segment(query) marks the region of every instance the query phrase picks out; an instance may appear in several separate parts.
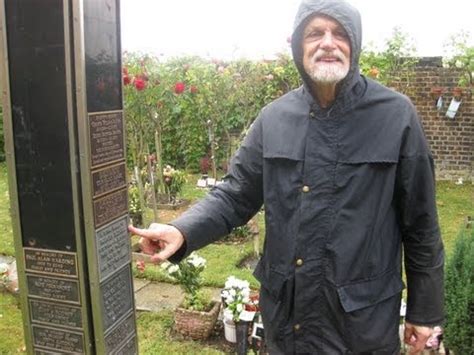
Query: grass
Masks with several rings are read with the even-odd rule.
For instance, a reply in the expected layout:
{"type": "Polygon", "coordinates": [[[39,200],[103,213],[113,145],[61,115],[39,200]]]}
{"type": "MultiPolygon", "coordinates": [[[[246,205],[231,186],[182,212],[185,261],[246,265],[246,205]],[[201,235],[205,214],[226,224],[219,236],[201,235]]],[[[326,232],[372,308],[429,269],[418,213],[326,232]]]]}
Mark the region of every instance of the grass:
{"type": "Polygon", "coordinates": [[[0,254],[14,256],[15,251],[14,250],[13,234],[10,216],[10,208],[8,188],[8,184],[6,164],[1,162],[0,167],[0,254]]]}
{"type": "MultiPolygon", "coordinates": [[[[137,320],[140,354],[219,354],[224,353],[217,348],[204,343],[176,339],[172,333],[172,314],[169,310],[154,314],[146,313],[138,314],[137,320]]],[[[455,239],[461,227],[467,216],[474,216],[474,185],[467,184],[459,186],[449,182],[439,182],[437,188],[437,202],[442,234],[448,255],[453,248],[455,239]]],[[[239,269],[237,265],[241,259],[250,254],[253,250],[252,241],[240,245],[212,244],[199,251],[200,255],[207,259],[208,266],[203,276],[207,286],[221,287],[228,275],[232,275],[249,280],[253,288],[259,285],[251,274],[251,270],[239,269]]],[[[21,314],[15,297],[0,292],[0,334],[9,334],[1,338],[0,345],[0,354],[13,354],[22,352],[23,345],[23,331],[21,314]]],[[[9,209],[6,164],[0,163],[0,254],[9,255],[14,255],[13,239],[9,209]]],[[[191,175],[184,191],[184,197],[195,200],[205,195],[205,190],[194,188],[198,175],[191,175]]],[[[164,280],[165,276],[158,267],[147,267],[145,273],[139,276],[157,280],[164,280]]],[[[263,214],[259,214],[257,220],[261,231],[263,231],[263,214]]]]}
{"type": "Polygon", "coordinates": [[[474,185],[467,183],[463,185],[455,185],[453,182],[441,181],[437,183],[437,203],[441,232],[445,246],[446,251],[449,256],[453,248],[455,240],[459,233],[468,216],[474,217],[474,185]]]}

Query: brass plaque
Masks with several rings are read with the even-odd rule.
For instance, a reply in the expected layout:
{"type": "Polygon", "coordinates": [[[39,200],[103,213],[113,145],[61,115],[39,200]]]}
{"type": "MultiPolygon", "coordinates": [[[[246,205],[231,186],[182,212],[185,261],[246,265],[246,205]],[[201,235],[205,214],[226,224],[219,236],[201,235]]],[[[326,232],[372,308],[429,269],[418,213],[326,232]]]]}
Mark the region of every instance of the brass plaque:
{"type": "Polygon", "coordinates": [[[121,110],[116,112],[110,112],[89,114],[89,129],[90,137],[91,159],[91,166],[94,167],[126,158],[125,157],[124,148],[123,117],[121,110]]]}
{"type": "Polygon", "coordinates": [[[128,227],[128,216],[124,216],[96,231],[96,247],[98,258],[100,281],[102,281],[114,272],[127,264],[131,262],[131,253],[130,240],[127,227],[128,227]]]}
{"type": "Polygon", "coordinates": [[[106,332],[120,320],[125,315],[133,309],[133,301],[132,282],[130,266],[128,265],[120,270],[101,285],[102,310],[104,326],[104,331],[106,332]]]}
{"type": "Polygon", "coordinates": [[[94,208],[94,222],[96,228],[105,224],[109,222],[118,217],[128,213],[128,196],[127,189],[123,189],[106,196],[100,198],[93,202],[94,208]]]}
{"type": "Polygon", "coordinates": [[[104,194],[120,188],[126,187],[126,171],[125,162],[120,164],[111,166],[92,172],[92,184],[93,198],[104,194]]]}
{"type": "Polygon", "coordinates": [[[58,300],[71,303],[80,304],[79,289],[79,285],[78,281],[50,277],[33,275],[27,275],[28,295],[34,297],[38,297],[50,300],[58,300]]]}
{"type": "Polygon", "coordinates": [[[46,302],[38,300],[34,300],[30,299],[31,320],[34,322],[47,323],[53,325],[58,325],[76,328],[82,329],[82,319],[81,308],[67,305],[64,305],[57,302],[56,303],[46,302]]]}
{"type": "Polygon", "coordinates": [[[111,353],[120,346],[123,340],[129,338],[133,333],[134,337],[136,333],[135,326],[135,321],[134,314],[133,312],[128,316],[105,336],[105,345],[107,353],[111,353]]]}
{"type": "Polygon", "coordinates": [[[76,253],[33,248],[24,248],[25,260],[25,265],[26,271],[30,271],[34,272],[60,276],[66,276],[77,277],[77,264],[76,253]]]}
{"type": "Polygon", "coordinates": [[[121,348],[114,354],[117,355],[138,355],[137,342],[136,336],[134,336],[134,337],[127,341],[122,348],[121,348]]]}
{"type": "MultiPolygon", "coordinates": [[[[37,355],[56,355],[59,353],[57,352],[53,352],[55,353],[51,352],[42,350],[34,349],[35,350],[34,354],[37,355]]],[[[62,354],[66,354],[68,353],[64,353],[62,354]]],[[[59,354],[61,354],[60,352],[59,354]]]]}
{"type": "Polygon", "coordinates": [[[82,332],[74,332],[66,330],[34,325],[32,326],[33,338],[33,342],[35,346],[42,347],[53,350],[57,350],[76,353],[84,353],[84,338],[82,332]]]}

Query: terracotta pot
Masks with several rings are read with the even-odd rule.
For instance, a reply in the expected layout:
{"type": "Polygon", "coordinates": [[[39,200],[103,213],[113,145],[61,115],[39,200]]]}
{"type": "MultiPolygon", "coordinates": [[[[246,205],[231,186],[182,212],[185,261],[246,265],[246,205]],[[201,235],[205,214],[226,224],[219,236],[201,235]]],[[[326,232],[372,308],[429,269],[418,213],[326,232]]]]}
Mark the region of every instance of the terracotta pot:
{"type": "Polygon", "coordinates": [[[174,327],[177,332],[192,339],[197,340],[207,339],[211,334],[217,320],[220,308],[220,302],[215,302],[209,312],[197,311],[185,309],[180,307],[175,310],[175,325],[174,327]]]}

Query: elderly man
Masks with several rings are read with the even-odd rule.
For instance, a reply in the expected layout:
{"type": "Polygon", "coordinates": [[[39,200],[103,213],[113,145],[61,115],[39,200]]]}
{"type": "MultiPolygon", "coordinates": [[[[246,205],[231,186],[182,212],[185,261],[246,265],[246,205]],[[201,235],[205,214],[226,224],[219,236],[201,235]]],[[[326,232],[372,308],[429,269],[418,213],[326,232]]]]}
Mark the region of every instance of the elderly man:
{"type": "Polygon", "coordinates": [[[201,248],[246,222],[265,204],[266,235],[263,255],[254,273],[261,284],[261,308],[270,353],[343,354],[399,354],[399,311],[403,285],[401,276],[403,247],[408,290],[405,335],[405,342],[412,345],[412,354],[421,351],[431,332],[431,327],[443,321],[443,250],[436,214],[432,158],[414,108],[407,98],[359,74],[358,60],[361,48],[361,27],[359,13],[343,0],[305,0],[299,8],[292,38],[293,58],[305,84],[264,107],[233,160],[226,180],[189,211],[169,225],[154,224],[147,231],[130,227],[131,232],[141,235],[143,248],[157,261],[169,259],[177,261],[194,250],[201,248]]]}

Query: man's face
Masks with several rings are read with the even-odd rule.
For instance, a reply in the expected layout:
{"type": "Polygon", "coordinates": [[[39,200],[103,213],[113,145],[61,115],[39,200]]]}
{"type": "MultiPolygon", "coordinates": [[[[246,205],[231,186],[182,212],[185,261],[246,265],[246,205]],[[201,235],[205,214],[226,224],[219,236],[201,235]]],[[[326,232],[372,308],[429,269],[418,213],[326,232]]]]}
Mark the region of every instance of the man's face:
{"type": "Polygon", "coordinates": [[[317,15],[307,24],[303,32],[303,65],[306,72],[316,83],[335,84],[345,78],[349,71],[351,50],[349,37],[343,27],[336,21],[329,17],[321,15],[317,15]]]}

